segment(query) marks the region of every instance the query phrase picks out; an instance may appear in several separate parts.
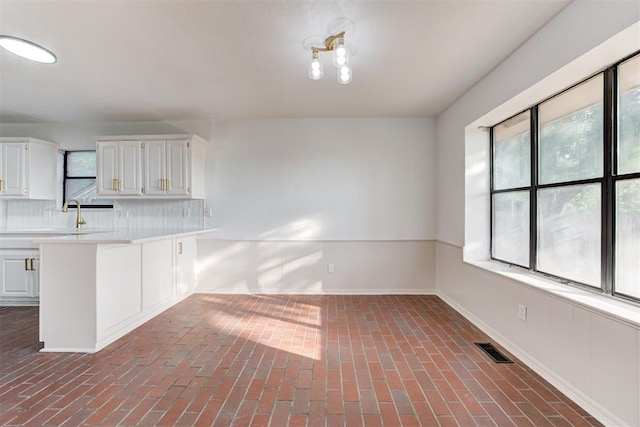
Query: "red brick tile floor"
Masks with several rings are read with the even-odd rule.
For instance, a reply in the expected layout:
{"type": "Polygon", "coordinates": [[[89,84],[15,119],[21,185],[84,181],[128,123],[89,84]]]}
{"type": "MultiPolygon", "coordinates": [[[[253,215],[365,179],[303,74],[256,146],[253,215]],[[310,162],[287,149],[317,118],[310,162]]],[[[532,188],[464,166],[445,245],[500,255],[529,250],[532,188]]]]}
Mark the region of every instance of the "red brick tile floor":
{"type": "Polygon", "coordinates": [[[38,308],[20,307],[0,307],[0,425],[151,425],[280,426],[567,426],[600,425],[597,421],[517,359],[514,364],[495,364],[472,343],[491,340],[436,296],[246,296],[197,294],[180,303],[94,355],[84,354],[38,353],[38,308]]]}

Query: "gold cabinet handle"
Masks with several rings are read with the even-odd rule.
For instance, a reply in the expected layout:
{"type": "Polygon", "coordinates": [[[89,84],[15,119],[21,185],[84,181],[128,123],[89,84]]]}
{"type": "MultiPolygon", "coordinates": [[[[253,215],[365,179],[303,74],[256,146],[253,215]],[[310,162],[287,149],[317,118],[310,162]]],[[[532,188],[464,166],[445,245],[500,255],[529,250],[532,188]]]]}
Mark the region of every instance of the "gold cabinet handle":
{"type": "Polygon", "coordinates": [[[0,191],[3,191],[4,190],[3,186],[4,188],[4,184],[3,180],[0,179],[0,191]]]}
{"type": "Polygon", "coordinates": [[[118,191],[121,191],[121,179],[118,178],[118,191]]]}
{"type": "Polygon", "coordinates": [[[168,179],[166,179],[166,185],[165,189],[166,191],[170,191],[170,180],[168,179]]]}
{"type": "Polygon", "coordinates": [[[117,191],[117,179],[113,179],[112,182],[112,190],[117,191]]]}
{"type": "Polygon", "coordinates": [[[35,259],[34,258],[30,258],[29,261],[29,270],[31,271],[35,271],[34,264],[35,259]]]}
{"type": "Polygon", "coordinates": [[[183,254],[183,244],[182,242],[178,242],[178,254],[181,255],[183,254]]]}
{"type": "Polygon", "coordinates": [[[24,266],[25,271],[29,271],[29,258],[27,258],[23,261],[25,261],[25,268],[24,266]]]}
{"type": "Polygon", "coordinates": [[[160,190],[163,191],[165,190],[164,185],[164,179],[160,179],[159,182],[160,180],[160,190]]]}

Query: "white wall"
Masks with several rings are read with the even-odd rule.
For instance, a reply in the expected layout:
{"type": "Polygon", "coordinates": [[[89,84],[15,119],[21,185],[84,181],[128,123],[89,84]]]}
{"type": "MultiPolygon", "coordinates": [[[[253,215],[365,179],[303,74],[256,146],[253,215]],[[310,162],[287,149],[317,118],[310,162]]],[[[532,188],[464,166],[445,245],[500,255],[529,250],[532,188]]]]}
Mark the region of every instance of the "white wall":
{"type": "Polygon", "coordinates": [[[435,241],[276,241],[270,240],[248,241],[203,239],[198,241],[198,292],[249,294],[433,294],[435,289],[435,241]],[[327,268],[329,264],[333,265],[333,273],[327,268]]]}
{"type": "Polygon", "coordinates": [[[213,218],[206,218],[208,225],[217,227],[216,240],[200,240],[198,245],[202,269],[199,274],[198,291],[214,292],[297,293],[428,293],[434,290],[435,186],[435,128],[433,119],[272,119],[268,120],[243,120],[214,123],[207,161],[207,206],[213,208],[213,218]],[[328,272],[328,264],[334,264],[334,273],[328,272]]]}
{"type": "Polygon", "coordinates": [[[477,125],[491,125],[561,89],[568,75],[576,81],[598,70],[598,62],[608,55],[620,57],[632,52],[629,47],[599,46],[612,37],[623,39],[640,49],[640,32],[637,26],[619,35],[640,20],[640,3],[635,1],[575,1],[437,119],[438,242],[436,250],[437,292],[444,299],[606,424],[640,426],[640,332],[637,324],[625,322],[569,300],[505,278],[463,262],[463,244],[465,253],[486,255],[487,228],[478,225],[488,221],[487,180],[482,178],[488,172],[487,137],[477,130],[477,125]],[[518,303],[529,306],[527,322],[518,321],[518,303]]]}
{"type": "Polygon", "coordinates": [[[241,240],[424,240],[435,238],[435,128],[433,119],[275,119],[215,122],[207,164],[207,201],[211,203],[214,211],[213,225],[219,228],[218,237],[241,240]]]}

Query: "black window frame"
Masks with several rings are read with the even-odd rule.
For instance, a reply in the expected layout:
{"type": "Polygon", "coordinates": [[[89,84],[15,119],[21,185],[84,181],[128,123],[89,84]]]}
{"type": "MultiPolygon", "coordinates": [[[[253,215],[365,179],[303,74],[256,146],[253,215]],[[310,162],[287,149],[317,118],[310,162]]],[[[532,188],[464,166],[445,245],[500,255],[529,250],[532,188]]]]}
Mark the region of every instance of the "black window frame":
{"type": "Polygon", "coordinates": [[[640,298],[617,292],[615,286],[615,276],[616,186],[617,182],[640,178],[640,172],[618,174],[617,162],[618,158],[618,90],[617,86],[618,68],[622,63],[640,56],[640,50],[558,92],[542,100],[534,105],[507,118],[489,128],[490,149],[490,198],[489,202],[490,214],[490,258],[495,261],[527,270],[534,274],[549,278],[555,281],[639,304],[640,298]],[[560,187],[594,183],[599,183],[601,188],[601,271],[600,286],[596,287],[567,278],[541,271],[537,269],[538,235],[538,190],[547,188],[560,187]],[[601,74],[603,75],[603,175],[599,178],[592,178],[543,184],[539,183],[539,136],[540,131],[538,109],[541,104],[584,83],[601,74]],[[528,186],[495,190],[494,185],[494,128],[527,111],[530,113],[530,182],[528,186]],[[529,191],[529,266],[524,266],[494,257],[494,195],[517,191],[529,191]]]}
{"type": "MultiPolygon", "coordinates": [[[[68,157],[69,153],[88,152],[96,152],[96,150],[68,150],[64,151],[63,162],[63,173],[62,196],[63,203],[67,200],[66,187],[67,180],[86,179],[95,179],[97,183],[97,176],[68,176],[68,157]]],[[[102,204],[82,204],[82,209],[111,209],[114,207],[113,204],[106,203],[102,204]]],[[[69,209],[70,208],[76,209],[76,205],[69,205],[69,209]]]]}

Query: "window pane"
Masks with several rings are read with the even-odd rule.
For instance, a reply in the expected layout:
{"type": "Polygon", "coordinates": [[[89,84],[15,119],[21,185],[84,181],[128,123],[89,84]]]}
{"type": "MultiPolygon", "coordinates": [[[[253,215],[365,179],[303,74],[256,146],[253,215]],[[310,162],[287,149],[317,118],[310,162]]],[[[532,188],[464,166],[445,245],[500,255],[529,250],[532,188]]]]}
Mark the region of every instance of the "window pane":
{"type": "Polygon", "coordinates": [[[95,151],[76,151],[76,152],[67,152],[67,177],[79,177],[96,176],[96,155],[95,151]]]}
{"type": "Polygon", "coordinates": [[[592,286],[600,287],[601,247],[601,193],[600,184],[588,184],[542,189],[538,191],[538,270],[592,286]]]}
{"type": "Polygon", "coordinates": [[[529,191],[512,192],[495,194],[493,196],[493,234],[492,238],[493,248],[493,257],[498,259],[522,266],[529,267],[529,191]]]}
{"type": "Polygon", "coordinates": [[[96,199],[96,179],[67,179],[65,183],[66,186],[65,191],[65,196],[66,200],[72,199],[76,199],[80,201],[81,205],[85,205],[98,204],[102,205],[111,203],[111,200],[96,199]]]}
{"type": "Polygon", "coordinates": [[[554,183],[601,177],[603,172],[603,76],[599,75],[541,104],[539,108],[540,135],[539,148],[539,184],[554,183]]]}
{"type": "Polygon", "coordinates": [[[618,174],[640,172],[640,55],[620,65],[618,77],[618,169],[618,174]]]}
{"type": "Polygon", "coordinates": [[[640,298],[640,179],[617,181],[616,188],[616,245],[615,249],[616,259],[616,274],[615,291],[629,296],[640,298]]]}
{"type": "Polygon", "coordinates": [[[494,153],[493,154],[493,180],[494,189],[501,189],[514,188],[528,186],[530,182],[530,114],[528,111],[503,122],[493,128],[494,153]]]}

